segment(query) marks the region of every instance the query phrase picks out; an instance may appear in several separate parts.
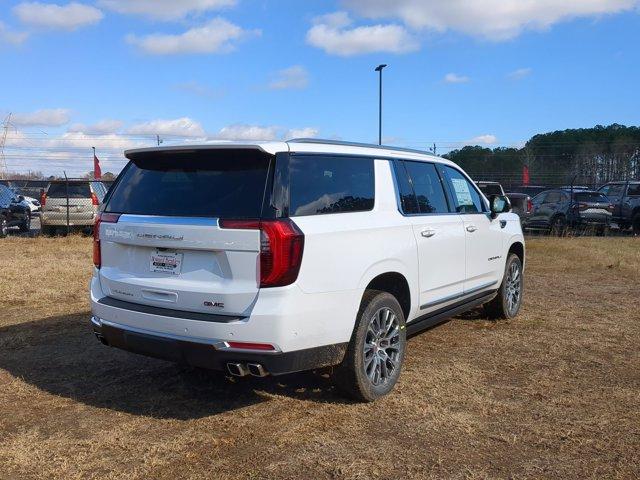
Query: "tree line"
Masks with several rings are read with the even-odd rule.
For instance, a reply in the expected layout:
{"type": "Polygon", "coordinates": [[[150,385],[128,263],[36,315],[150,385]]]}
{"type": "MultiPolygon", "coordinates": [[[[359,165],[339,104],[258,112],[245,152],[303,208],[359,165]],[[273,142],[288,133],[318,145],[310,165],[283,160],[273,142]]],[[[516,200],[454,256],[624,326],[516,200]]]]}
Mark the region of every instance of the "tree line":
{"type": "Polygon", "coordinates": [[[496,180],[513,185],[521,183],[524,166],[528,167],[531,184],[558,185],[578,184],[592,186],[599,185],[610,181],[640,179],[640,127],[613,124],[608,126],[599,125],[592,128],[570,129],[535,135],[521,148],[511,148],[499,147],[494,149],[477,146],[469,146],[449,152],[444,156],[461,166],[476,180],[496,180]]]}

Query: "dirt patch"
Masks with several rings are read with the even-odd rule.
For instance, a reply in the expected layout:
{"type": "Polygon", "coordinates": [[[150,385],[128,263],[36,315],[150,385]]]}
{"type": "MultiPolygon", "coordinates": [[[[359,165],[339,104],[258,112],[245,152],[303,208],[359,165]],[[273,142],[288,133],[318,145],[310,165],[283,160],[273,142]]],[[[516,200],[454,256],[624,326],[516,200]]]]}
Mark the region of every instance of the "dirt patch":
{"type": "Polygon", "coordinates": [[[0,268],[0,478],[390,478],[640,478],[640,317],[638,290],[640,286],[640,240],[631,238],[529,240],[525,304],[521,315],[513,321],[491,322],[476,311],[414,337],[409,344],[405,369],[394,393],[373,404],[356,404],[343,400],[325,376],[307,373],[275,378],[230,380],[217,373],[194,370],[104,347],[93,338],[88,322],[88,288],[91,260],[90,238],[2,239],[0,268]]]}

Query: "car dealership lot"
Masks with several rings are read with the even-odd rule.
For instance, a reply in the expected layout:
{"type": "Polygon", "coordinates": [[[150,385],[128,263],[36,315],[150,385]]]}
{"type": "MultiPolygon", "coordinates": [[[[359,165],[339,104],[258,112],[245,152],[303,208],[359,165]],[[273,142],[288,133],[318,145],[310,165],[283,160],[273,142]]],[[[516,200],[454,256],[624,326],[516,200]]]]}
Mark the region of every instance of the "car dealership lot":
{"type": "Polygon", "coordinates": [[[323,375],[308,373],[275,378],[227,379],[220,374],[198,371],[104,347],[90,333],[87,290],[91,266],[91,239],[75,235],[67,238],[5,238],[0,245],[0,408],[0,478],[100,477],[167,478],[372,478],[603,477],[633,478],[640,475],[640,315],[637,308],[640,279],[640,238],[530,238],[525,302],[521,316],[509,322],[489,322],[478,311],[423,333],[409,341],[405,370],[394,393],[373,404],[351,404],[336,393],[323,375]]]}

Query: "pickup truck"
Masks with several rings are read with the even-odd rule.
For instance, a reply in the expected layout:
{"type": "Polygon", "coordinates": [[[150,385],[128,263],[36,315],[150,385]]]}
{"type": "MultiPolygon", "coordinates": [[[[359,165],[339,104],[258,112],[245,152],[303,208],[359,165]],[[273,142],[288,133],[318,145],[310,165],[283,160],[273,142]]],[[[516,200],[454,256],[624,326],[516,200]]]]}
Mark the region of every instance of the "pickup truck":
{"type": "Polygon", "coordinates": [[[597,190],[606,195],[614,206],[612,222],[617,223],[620,229],[625,230],[631,226],[635,235],[640,235],[640,181],[629,181],[625,182],[612,182],[604,185],[597,190]]]}

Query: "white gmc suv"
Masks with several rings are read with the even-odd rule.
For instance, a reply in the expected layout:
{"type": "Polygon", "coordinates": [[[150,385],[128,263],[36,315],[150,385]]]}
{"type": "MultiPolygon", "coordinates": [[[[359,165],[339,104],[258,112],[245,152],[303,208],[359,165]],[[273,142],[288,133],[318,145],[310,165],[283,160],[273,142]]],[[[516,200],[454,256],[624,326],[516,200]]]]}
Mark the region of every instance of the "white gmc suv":
{"type": "Polygon", "coordinates": [[[129,162],[106,197],[94,230],[94,274],[90,285],[94,333],[103,344],[142,354],[243,376],[277,375],[330,366],[337,385],[352,397],[369,402],[389,392],[398,379],[404,359],[407,336],[482,304],[491,318],[513,318],[519,311],[523,295],[524,241],[518,216],[509,212],[509,201],[500,195],[486,199],[471,179],[452,162],[420,151],[340,142],[303,139],[293,141],[152,148],[126,151],[129,162]]]}

